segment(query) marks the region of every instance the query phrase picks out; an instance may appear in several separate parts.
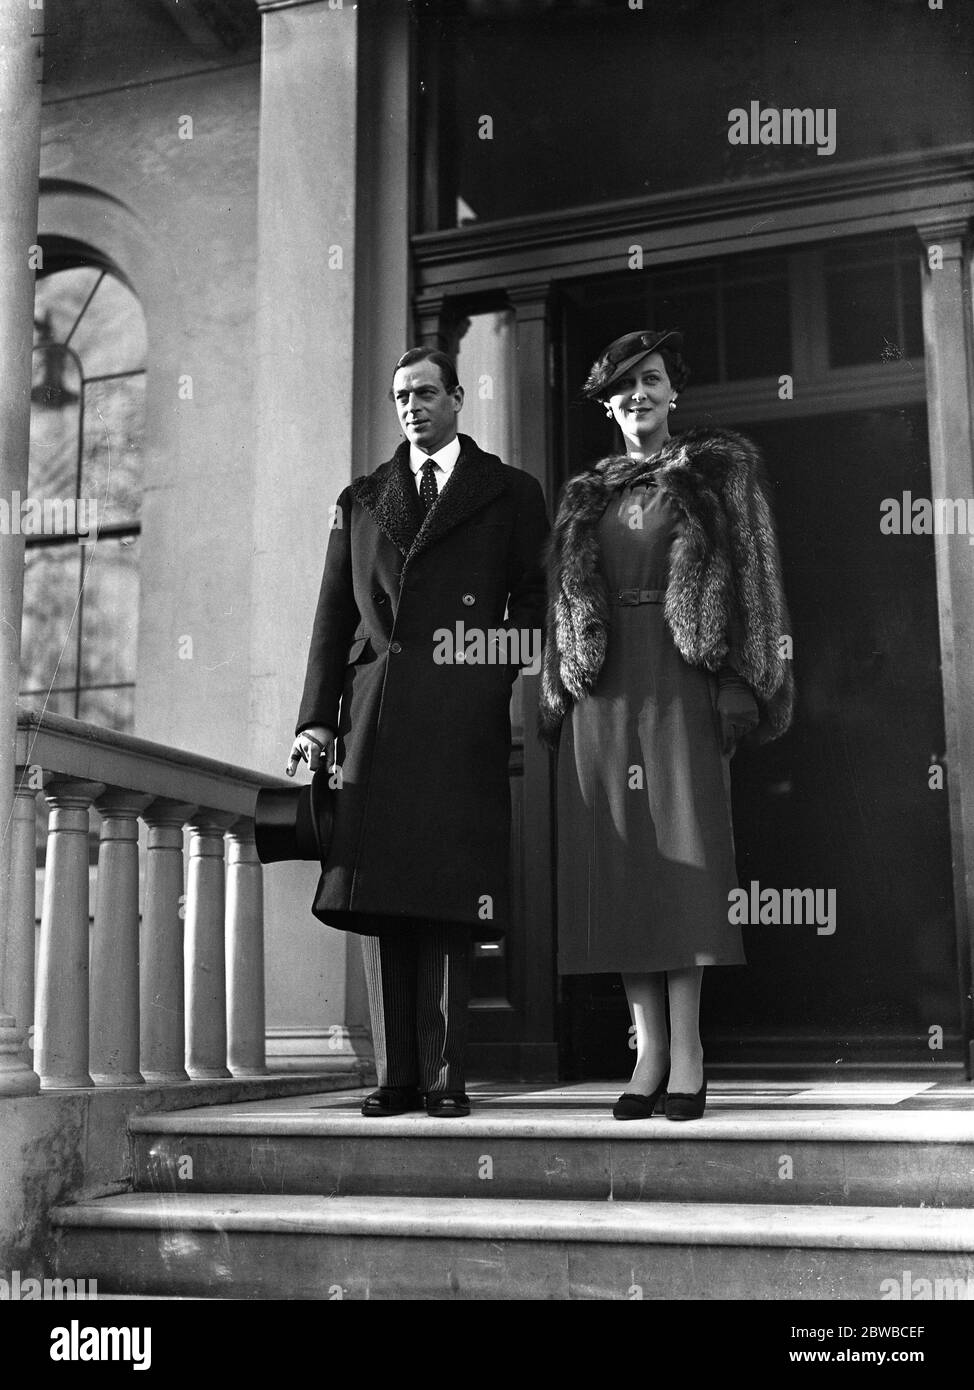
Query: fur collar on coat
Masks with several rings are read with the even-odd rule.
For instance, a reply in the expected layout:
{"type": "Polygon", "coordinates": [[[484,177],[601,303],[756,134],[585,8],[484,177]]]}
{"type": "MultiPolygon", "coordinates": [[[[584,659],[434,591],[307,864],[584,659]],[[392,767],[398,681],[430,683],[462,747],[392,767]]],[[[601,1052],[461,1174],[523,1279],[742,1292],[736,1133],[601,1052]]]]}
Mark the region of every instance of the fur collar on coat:
{"type": "Polygon", "coordinates": [[[731,431],[695,429],[670,439],[652,463],[613,455],[566,482],[549,546],[549,603],[540,703],[540,733],[545,742],[556,745],[561,722],[573,704],[594,688],[606,655],[610,600],[599,563],[598,526],[613,493],[651,473],[681,517],[681,532],[671,549],[664,615],[677,648],[688,663],[715,672],[724,664],[731,664],[752,689],[763,713],[759,737],[778,737],[791,723],[794,693],[790,662],[779,655],[779,638],[790,633],[773,518],[765,492],[760,454],[753,442],[731,431]]]}

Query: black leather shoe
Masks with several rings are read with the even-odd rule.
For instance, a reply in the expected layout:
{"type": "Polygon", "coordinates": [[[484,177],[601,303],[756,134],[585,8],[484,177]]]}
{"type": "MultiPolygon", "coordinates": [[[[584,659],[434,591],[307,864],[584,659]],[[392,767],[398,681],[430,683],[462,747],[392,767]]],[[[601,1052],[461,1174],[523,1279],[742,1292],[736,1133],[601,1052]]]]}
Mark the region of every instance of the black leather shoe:
{"type": "Polygon", "coordinates": [[[652,1094],[646,1095],[635,1093],[623,1093],[613,1107],[613,1117],[619,1120],[646,1119],[651,1117],[657,1109],[664,1094],[668,1078],[668,1071],[652,1094]]]}
{"type": "Polygon", "coordinates": [[[463,1117],[470,1114],[470,1102],[468,1096],[463,1092],[427,1093],[426,1104],[427,1114],[432,1117],[463,1117]]]}
{"type": "Polygon", "coordinates": [[[665,1102],[665,1115],[668,1120],[681,1121],[697,1119],[702,1117],[706,1105],[707,1080],[705,1076],[701,1089],[696,1094],[684,1093],[668,1093],[665,1102]]]}
{"type": "Polygon", "coordinates": [[[397,1115],[422,1109],[423,1103],[419,1090],[415,1087],[380,1087],[368,1096],[361,1106],[361,1115],[368,1117],[384,1117],[397,1115]]]}

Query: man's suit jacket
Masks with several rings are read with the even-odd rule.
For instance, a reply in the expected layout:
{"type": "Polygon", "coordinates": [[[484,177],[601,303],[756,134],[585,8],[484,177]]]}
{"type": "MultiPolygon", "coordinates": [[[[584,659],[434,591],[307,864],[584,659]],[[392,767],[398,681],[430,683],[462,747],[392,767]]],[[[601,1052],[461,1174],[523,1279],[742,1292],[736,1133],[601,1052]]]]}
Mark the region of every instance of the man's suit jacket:
{"type": "Polygon", "coordinates": [[[338,730],[334,835],[312,910],[323,923],[368,934],[429,919],[468,923],[479,940],[502,936],[508,921],[510,830],[510,691],[519,666],[487,660],[456,660],[456,652],[475,654],[475,633],[524,632],[539,644],[545,608],[544,546],[549,528],[542,491],[534,478],[481,451],[471,438],[460,434],[461,452],[452,475],[424,521],[405,443],[391,460],[342,491],[329,540],[296,731],[318,724],[338,730]]]}

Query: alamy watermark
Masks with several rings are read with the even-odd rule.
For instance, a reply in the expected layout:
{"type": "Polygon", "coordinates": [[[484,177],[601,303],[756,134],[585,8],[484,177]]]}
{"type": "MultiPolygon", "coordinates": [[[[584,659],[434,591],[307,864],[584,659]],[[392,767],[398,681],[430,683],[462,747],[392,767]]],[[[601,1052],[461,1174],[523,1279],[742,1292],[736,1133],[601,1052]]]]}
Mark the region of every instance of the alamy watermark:
{"type": "Polygon", "coordinates": [[[880,1281],[880,1300],[925,1301],[974,1301],[974,1275],[956,1278],[935,1278],[915,1277],[910,1270],[904,1270],[899,1277],[890,1277],[880,1281]]]}
{"type": "Polygon", "coordinates": [[[542,641],[540,629],[492,628],[484,629],[467,627],[459,620],[452,629],[440,628],[435,630],[433,660],[436,665],[456,664],[517,666],[528,674],[535,675],[540,671],[542,641]]]}
{"type": "Polygon", "coordinates": [[[84,1326],[75,1318],[66,1326],[55,1326],[51,1332],[50,1359],[54,1361],[90,1362],[125,1361],[131,1362],[133,1371],[149,1370],[151,1366],[151,1327],[111,1326],[84,1326]]]}
{"type": "Polygon", "coordinates": [[[27,1301],[98,1300],[97,1280],[23,1277],[20,1270],[12,1270],[7,1278],[0,1275],[0,1301],[27,1301]]]}
{"type": "Polygon", "coordinates": [[[0,496],[0,535],[45,535],[76,536],[80,539],[87,539],[93,532],[97,533],[97,498],[49,498],[23,497],[15,489],[9,499],[0,496]]]}
{"type": "Polygon", "coordinates": [[[836,890],[817,888],[761,888],[759,881],[751,880],[747,888],[739,887],[728,892],[728,922],[734,925],[816,925],[817,935],[833,935],[836,929],[836,890]]]}
{"type": "Polygon", "coordinates": [[[911,491],[904,491],[899,498],[884,498],[880,504],[880,532],[885,535],[967,535],[969,544],[974,545],[974,498],[914,497],[911,491]]]}
{"type": "Polygon", "coordinates": [[[747,108],[732,108],[728,114],[728,142],[733,145],[777,145],[816,146],[818,156],[832,155],[836,148],[836,108],[763,108],[758,100],[751,100],[747,108]]]}

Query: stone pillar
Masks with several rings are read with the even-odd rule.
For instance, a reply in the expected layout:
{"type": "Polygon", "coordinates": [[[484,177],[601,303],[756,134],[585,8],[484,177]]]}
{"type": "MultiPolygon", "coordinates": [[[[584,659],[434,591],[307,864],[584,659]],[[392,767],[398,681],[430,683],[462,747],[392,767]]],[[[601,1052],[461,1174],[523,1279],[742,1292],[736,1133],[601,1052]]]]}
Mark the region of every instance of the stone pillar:
{"type": "Polygon", "coordinates": [[[415,306],[416,336],[416,345],[448,352],[456,352],[456,329],[450,306],[445,296],[428,293],[417,299],[415,306]]]}
{"type": "Polygon", "coordinates": [[[89,806],[105,789],[102,783],[55,778],[44,792],[51,810],[45,867],[39,962],[35,1055],[43,1089],[89,1087],[92,1083],[88,1068],[89,1030],[89,806]]]}
{"type": "MultiPolygon", "coordinates": [[[[923,267],[923,311],[932,497],[963,499],[974,497],[974,417],[971,410],[974,375],[969,224],[953,221],[922,225],[919,230],[925,251],[923,267]]],[[[953,843],[954,900],[962,983],[963,1026],[969,1039],[974,1031],[970,996],[974,971],[974,662],[974,548],[965,535],[938,534],[935,538],[947,753],[947,779],[953,843]]],[[[974,1077],[974,1046],[970,1045],[967,1074],[974,1077]]]]}
{"type": "MultiPolygon", "coordinates": [[[[0,5],[0,323],[0,496],[11,506],[13,494],[28,495],[29,401],[33,331],[34,277],[30,248],[36,243],[40,137],[41,41],[31,35],[43,27],[43,13],[9,0],[0,5]]],[[[16,705],[19,686],[20,642],[23,600],[24,539],[7,528],[0,536],[0,826],[10,824],[15,773],[16,705]]],[[[0,838],[0,1096],[36,1094],[40,1081],[21,1055],[25,1033],[22,1022],[16,1019],[4,997],[4,945],[10,913],[10,836],[0,838]]]]}
{"type": "MultiPolygon", "coordinates": [[[[521,1039],[522,1069],[527,1076],[558,1075],[554,986],[555,970],[554,911],[551,871],[553,835],[551,804],[551,756],[534,734],[533,718],[524,717],[523,906],[524,937],[520,969],[527,1002],[521,1039]]],[[[514,465],[535,476],[542,488],[551,511],[554,499],[552,463],[549,454],[552,432],[549,417],[552,379],[550,291],[547,285],[519,287],[507,293],[515,312],[517,373],[514,465]]],[[[530,712],[537,708],[539,676],[521,674],[523,709],[530,712]]]]}
{"type": "MultiPolygon", "coordinates": [[[[408,258],[410,41],[408,7],[372,0],[335,7],[322,0],[258,0],[263,13],[258,226],[256,436],[260,465],[255,479],[251,678],[250,762],[263,771],[280,775],[286,762],[304,676],[316,598],[328,539],[330,509],[353,476],[373,469],[391,453],[400,436],[387,393],[393,363],[409,342],[408,258]]],[[[358,949],[349,952],[346,935],[323,928],[309,912],[317,876],[314,865],[271,866],[264,875],[268,1058],[273,1067],[276,1039],[299,1032],[308,1057],[334,1063],[335,1026],[351,1030],[366,1020],[346,1014],[350,995],[363,1006],[358,949]]]]}
{"type": "Polygon", "coordinates": [[[102,816],[91,961],[90,1037],[89,1064],[92,1078],[96,1085],[140,1085],[143,1079],[139,1069],[139,883],[138,816],[152,798],[122,789],[111,789],[99,798],[95,805],[102,816]]]}
{"type": "Polygon", "coordinates": [[[185,961],[186,965],[186,1069],[191,1079],[220,1079],[230,1077],[226,1064],[227,1037],[225,953],[225,909],[224,832],[232,818],[207,811],[197,811],[190,820],[190,844],[186,907],[185,961]]]}
{"type": "Polygon", "coordinates": [[[256,853],[253,820],[244,819],[231,826],[228,835],[226,919],[228,1067],[234,1077],[252,1077],[266,1074],[265,1053],[264,922],[262,868],[256,853]]]}
{"type": "Polygon", "coordinates": [[[358,0],[359,45],[358,88],[364,96],[364,117],[357,131],[359,177],[356,184],[356,242],[354,334],[355,411],[353,421],[352,472],[357,475],[370,472],[389,457],[402,438],[396,415],[387,395],[395,361],[414,341],[410,310],[409,245],[414,159],[410,143],[410,101],[413,67],[409,6],[382,0],[358,0]]]}
{"type": "Polygon", "coordinates": [[[148,830],[146,858],[146,879],[141,944],[140,1019],[140,1069],[146,1083],[163,1084],[186,1081],[185,1059],[185,1031],[183,898],[184,888],[183,827],[195,809],[192,805],[158,798],[142,811],[148,830]]]}
{"type": "MultiPolygon", "coordinates": [[[[39,788],[34,782],[31,767],[17,767],[11,831],[10,896],[8,903],[7,934],[3,976],[8,1005],[17,1021],[17,1027],[27,1035],[34,1022],[36,907],[36,798],[39,788]]],[[[29,1050],[25,1039],[23,1050],[25,1061],[29,1050]]]]}

